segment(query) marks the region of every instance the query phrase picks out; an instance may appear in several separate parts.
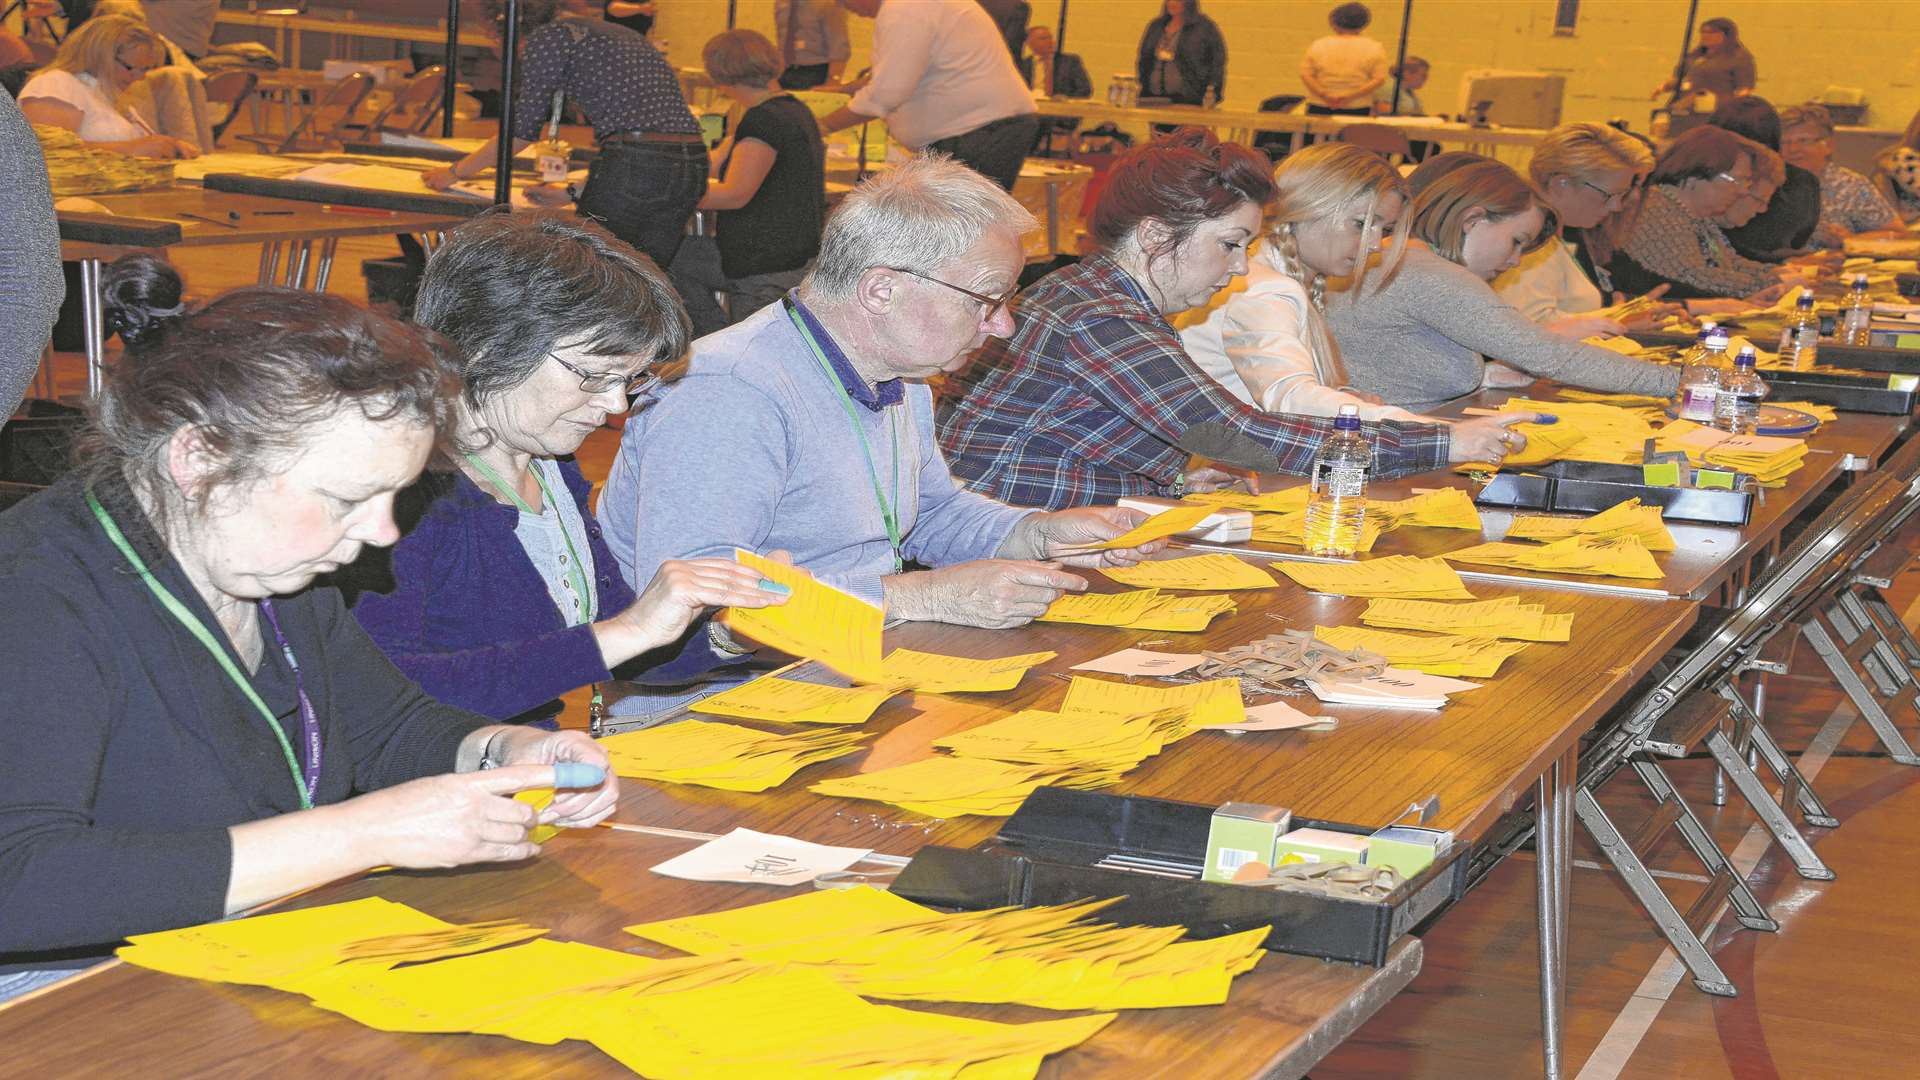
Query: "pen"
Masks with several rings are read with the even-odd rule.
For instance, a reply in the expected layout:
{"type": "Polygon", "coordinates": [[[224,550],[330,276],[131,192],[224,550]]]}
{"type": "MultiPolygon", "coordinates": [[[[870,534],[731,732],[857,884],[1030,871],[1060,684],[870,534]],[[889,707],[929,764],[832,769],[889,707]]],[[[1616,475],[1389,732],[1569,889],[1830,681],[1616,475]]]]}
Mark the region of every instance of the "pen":
{"type": "Polygon", "coordinates": [[[391,217],[396,216],[394,211],[390,210],[364,207],[323,204],[321,209],[326,212],[331,212],[379,217],[391,217]]]}
{"type": "Polygon", "coordinates": [[[292,216],[295,212],[291,210],[260,210],[251,212],[256,216],[292,216]]]}

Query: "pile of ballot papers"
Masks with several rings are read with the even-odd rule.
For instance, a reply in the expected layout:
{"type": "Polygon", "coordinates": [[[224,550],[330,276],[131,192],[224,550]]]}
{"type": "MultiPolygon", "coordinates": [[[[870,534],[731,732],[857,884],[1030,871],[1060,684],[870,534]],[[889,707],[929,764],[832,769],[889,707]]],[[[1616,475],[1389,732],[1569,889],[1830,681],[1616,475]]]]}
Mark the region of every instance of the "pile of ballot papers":
{"type": "Polygon", "coordinates": [[[1315,592],[1358,597],[1387,597],[1417,599],[1473,599],[1456,572],[1443,559],[1408,556],[1391,556],[1359,562],[1316,563],[1302,562],[1275,562],[1274,567],[1300,585],[1315,592]]]}
{"type": "Polygon", "coordinates": [[[1529,643],[1486,636],[1408,634],[1362,627],[1315,627],[1314,637],[1343,649],[1362,649],[1382,656],[1395,668],[1416,670],[1436,675],[1485,679],[1494,676],[1506,659],[1530,647],[1529,643]]]}
{"type": "Polygon", "coordinates": [[[1227,554],[1207,554],[1180,558],[1146,561],[1132,566],[1101,568],[1102,574],[1124,585],[1170,590],[1231,591],[1277,588],[1279,584],[1272,576],[1246,560],[1227,554]]]}
{"type": "Polygon", "coordinates": [[[1184,927],[1111,926],[1090,919],[1118,897],[1054,906],[944,914],[880,890],[860,887],[813,893],[732,910],[628,927],[627,932],[695,955],[801,967],[822,972],[859,995],[890,1000],[1010,1003],[1059,1010],[1174,1007],[1223,1004],[1233,978],[1258,964],[1267,927],[1202,941],[1183,941],[1184,927]]]}
{"type": "Polygon", "coordinates": [[[1665,575],[1646,547],[1632,535],[1601,537],[1580,535],[1540,545],[1521,543],[1488,543],[1445,553],[1442,558],[1455,562],[1597,576],[1614,576],[1655,580],[1665,575]]]}
{"type": "Polygon", "coordinates": [[[614,773],[623,777],[755,793],[777,786],[807,765],[840,757],[859,749],[867,734],[828,728],[787,734],[778,734],[726,723],[687,720],[607,737],[597,744],[607,752],[614,773]]]}
{"type": "Polygon", "coordinates": [[[1660,507],[1642,505],[1638,498],[1631,498],[1590,517],[1559,517],[1539,515],[1522,515],[1515,518],[1507,531],[1507,538],[1543,541],[1556,541],[1578,536],[1609,538],[1626,536],[1634,538],[1650,551],[1675,551],[1678,545],[1664,524],[1660,507]]]}
{"type": "Polygon", "coordinates": [[[1062,594],[1037,621],[1119,627],[1164,632],[1197,632],[1205,630],[1215,616],[1237,610],[1236,602],[1222,595],[1181,596],[1151,588],[1107,593],[1088,592],[1062,594]]]}
{"type": "Polygon", "coordinates": [[[1523,603],[1516,595],[1496,599],[1464,603],[1450,603],[1396,599],[1373,599],[1362,614],[1362,621],[1369,626],[1393,629],[1408,629],[1482,637],[1506,638],[1529,641],[1569,642],[1574,617],[1572,613],[1549,614],[1542,605],[1523,603]]]}

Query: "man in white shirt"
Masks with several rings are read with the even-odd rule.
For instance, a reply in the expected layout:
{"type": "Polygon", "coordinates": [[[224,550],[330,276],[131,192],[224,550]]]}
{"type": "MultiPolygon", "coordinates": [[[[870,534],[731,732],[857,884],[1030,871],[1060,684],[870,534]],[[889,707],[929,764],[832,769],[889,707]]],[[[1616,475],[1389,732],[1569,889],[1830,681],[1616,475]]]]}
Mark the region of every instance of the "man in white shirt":
{"type": "Polygon", "coordinates": [[[1033,99],[991,17],[973,0],[840,0],[842,6],[855,15],[874,19],[873,68],[867,79],[847,87],[855,93],[849,104],[821,121],[825,134],[884,117],[893,137],[914,150],[947,153],[1010,191],[1039,128],[1033,99]]]}
{"type": "Polygon", "coordinates": [[[1370,21],[1370,11],[1361,3],[1347,3],[1335,8],[1328,17],[1333,33],[1311,43],[1301,63],[1301,79],[1308,91],[1308,113],[1318,115],[1369,115],[1372,93],[1386,81],[1388,65],[1384,49],[1380,43],[1361,34],[1370,21]]]}

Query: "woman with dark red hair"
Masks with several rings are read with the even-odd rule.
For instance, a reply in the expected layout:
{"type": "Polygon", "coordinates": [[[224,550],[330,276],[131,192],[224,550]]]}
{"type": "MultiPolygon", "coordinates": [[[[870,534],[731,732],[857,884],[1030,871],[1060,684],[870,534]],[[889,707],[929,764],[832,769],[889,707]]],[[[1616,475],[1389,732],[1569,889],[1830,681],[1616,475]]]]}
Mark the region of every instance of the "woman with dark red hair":
{"type": "MultiPolygon", "coordinates": [[[[1190,459],[1199,458],[1240,470],[1305,474],[1320,443],[1332,432],[1332,420],[1262,412],[1245,404],[1204,373],[1187,354],[1168,316],[1203,304],[1247,269],[1246,252],[1276,191],[1269,164],[1260,153],[1187,127],[1127,154],[1117,164],[1087,223],[1098,252],[1040,281],[1019,298],[1019,327],[1011,339],[989,341],[975,357],[971,388],[940,424],[952,473],[973,488],[1013,504],[1058,509],[1137,495],[1178,495],[1188,490],[1190,459]]],[[[1452,461],[1495,460],[1524,441],[1505,427],[1532,414],[1451,425],[1382,422],[1363,425],[1382,476],[1437,469],[1452,461]]]]}

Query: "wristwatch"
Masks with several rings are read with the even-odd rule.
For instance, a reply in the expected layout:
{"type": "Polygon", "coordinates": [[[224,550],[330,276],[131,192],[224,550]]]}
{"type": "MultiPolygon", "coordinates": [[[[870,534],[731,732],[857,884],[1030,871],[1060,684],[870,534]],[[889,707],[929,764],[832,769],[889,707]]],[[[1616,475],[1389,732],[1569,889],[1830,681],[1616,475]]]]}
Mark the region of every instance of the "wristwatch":
{"type": "Polygon", "coordinates": [[[715,651],[725,656],[736,657],[749,654],[753,649],[741,646],[719,619],[710,619],[707,624],[706,634],[709,642],[715,651]]]}

